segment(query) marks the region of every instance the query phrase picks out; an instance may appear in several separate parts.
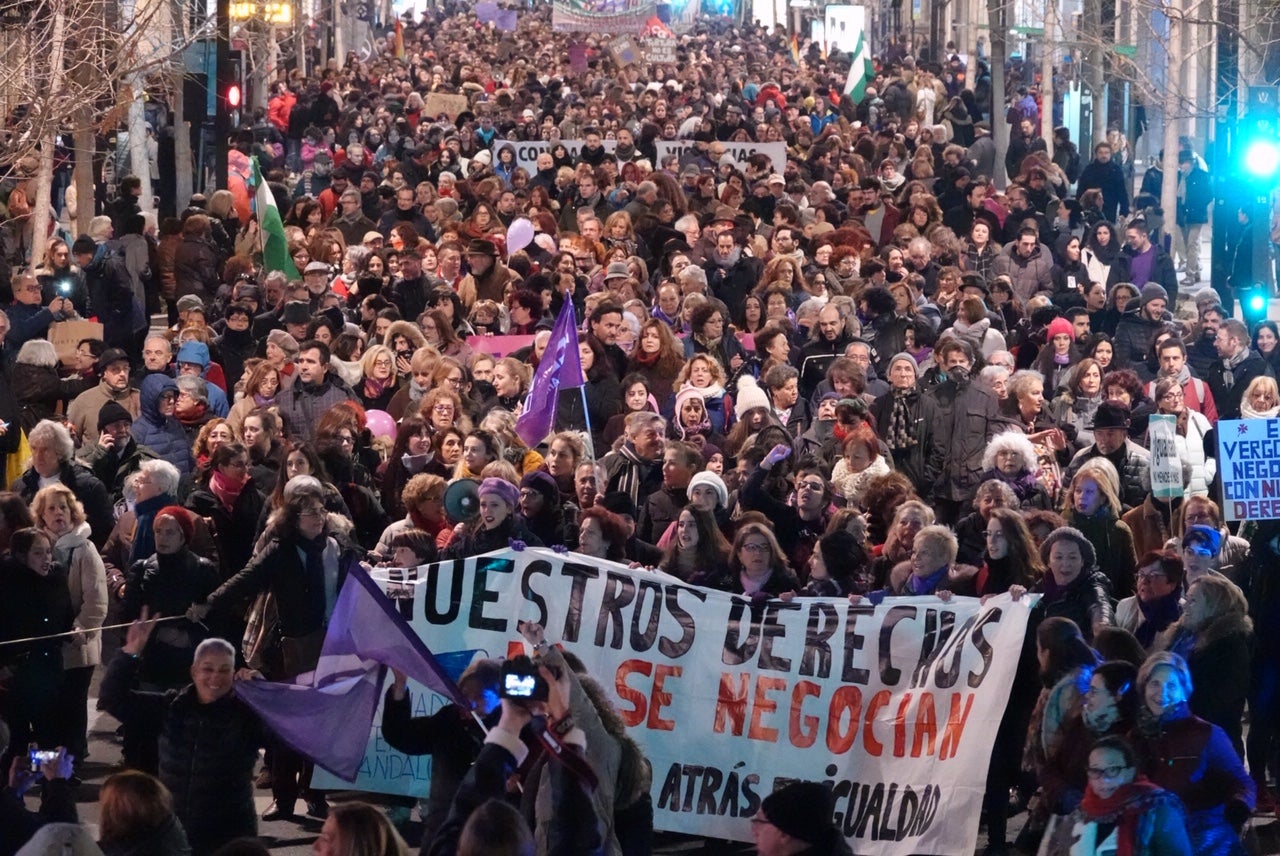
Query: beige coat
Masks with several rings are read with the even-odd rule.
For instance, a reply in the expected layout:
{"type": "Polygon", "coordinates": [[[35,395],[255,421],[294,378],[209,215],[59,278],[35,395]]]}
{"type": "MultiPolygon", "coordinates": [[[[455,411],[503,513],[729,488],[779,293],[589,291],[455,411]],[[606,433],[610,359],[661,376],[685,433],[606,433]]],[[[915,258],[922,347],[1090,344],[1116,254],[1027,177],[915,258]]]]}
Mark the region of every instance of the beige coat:
{"type": "MultiPolygon", "coordinates": [[[[76,611],[74,629],[95,630],[102,626],[107,612],[108,601],[105,568],[99,553],[90,540],[90,525],[83,521],[70,532],[58,538],[54,546],[54,560],[68,569],[68,582],[73,607],[76,611]]],[[[100,632],[91,632],[79,638],[74,637],[63,646],[63,668],[70,669],[98,665],[101,660],[102,643],[100,632]]]]}

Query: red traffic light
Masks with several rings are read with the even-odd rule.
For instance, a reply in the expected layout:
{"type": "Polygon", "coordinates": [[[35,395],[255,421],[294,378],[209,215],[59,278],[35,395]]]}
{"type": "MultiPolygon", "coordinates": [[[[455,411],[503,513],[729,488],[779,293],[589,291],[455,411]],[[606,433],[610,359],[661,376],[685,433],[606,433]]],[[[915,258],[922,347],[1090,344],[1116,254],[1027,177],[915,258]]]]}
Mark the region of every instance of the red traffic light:
{"type": "Polygon", "coordinates": [[[228,86],[226,92],[226,102],[229,107],[233,109],[237,109],[241,106],[242,94],[240,85],[232,83],[228,86]]]}

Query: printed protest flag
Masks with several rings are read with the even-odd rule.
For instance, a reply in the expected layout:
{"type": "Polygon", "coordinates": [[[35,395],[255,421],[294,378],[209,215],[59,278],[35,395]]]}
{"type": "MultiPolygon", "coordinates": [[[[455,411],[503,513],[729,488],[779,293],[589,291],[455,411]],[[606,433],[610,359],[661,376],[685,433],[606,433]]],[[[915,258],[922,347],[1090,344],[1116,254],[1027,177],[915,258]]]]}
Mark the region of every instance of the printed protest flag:
{"type": "Polygon", "coordinates": [[[316,670],[298,676],[291,682],[237,681],[236,692],[280,738],[300,753],[346,781],[354,781],[364,756],[386,666],[393,668],[461,706],[469,705],[437,660],[364,570],[354,569],[348,575],[334,607],[316,670]]]}
{"type": "Polygon", "coordinates": [[[253,169],[253,181],[255,188],[255,207],[261,236],[264,269],[268,272],[283,271],[290,280],[301,278],[294,264],[288,250],[282,219],[271,190],[261,173],[257,157],[252,159],[253,169]]]}
{"type": "Polygon", "coordinates": [[[533,379],[532,385],[516,424],[516,432],[530,448],[536,447],[547,437],[555,423],[559,394],[560,390],[583,386],[583,380],[579,354],[575,312],[572,300],[566,298],[552,330],[549,342],[533,379]]]}

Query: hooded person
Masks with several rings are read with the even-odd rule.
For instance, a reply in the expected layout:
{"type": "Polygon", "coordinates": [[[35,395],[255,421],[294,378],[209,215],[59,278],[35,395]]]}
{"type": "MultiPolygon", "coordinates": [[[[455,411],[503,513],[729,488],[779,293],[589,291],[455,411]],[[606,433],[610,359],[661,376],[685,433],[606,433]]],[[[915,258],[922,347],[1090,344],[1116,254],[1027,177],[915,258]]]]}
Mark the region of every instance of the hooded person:
{"type": "Polygon", "coordinates": [[[211,361],[209,347],[202,342],[192,340],[184,343],[179,349],[176,358],[178,376],[195,374],[206,381],[209,409],[214,415],[225,418],[229,413],[230,407],[225,390],[226,380],[221,367],[211,361]]]}
{"type": "Polygon", "coordinates": [[[554,478],[547,472],[536,470],[524,475],[520,483],[518,498],[519,519],[546,545],[564,544],[562,507],[559,489],[554,478]]]}
{"type": "Polygon", "coordinates": [[[168,461],[178,468],[181,475],[189,475],[194,468],[190,441],[181,423],[174,414],[178,392],[177,385],[173,378],[157,374],[144,377],[140,391],[141,411],[138,419],[134,421],[131,430],[132,437],[139,445],[149,447],[158,458],[168,461]]]}

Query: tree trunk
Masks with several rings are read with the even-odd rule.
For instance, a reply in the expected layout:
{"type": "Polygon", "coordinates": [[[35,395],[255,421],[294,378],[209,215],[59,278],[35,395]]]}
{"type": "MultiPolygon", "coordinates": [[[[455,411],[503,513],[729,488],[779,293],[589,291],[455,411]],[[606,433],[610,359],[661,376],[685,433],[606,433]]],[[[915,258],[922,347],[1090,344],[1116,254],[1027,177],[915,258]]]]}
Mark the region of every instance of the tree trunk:
{"type": "Polygon", "coordinates": [[[87,234],[95,211],[95,184],[93,170],[93,161],[96,149],[96,141],[87,108],[81,108],[77,113],[77,120],[73,136],[75,152],[75,167],[73,176],[77,200],[77,209],[74,228],[75,235],[87,234]]]}
{"type": "MultiPolygon", "coordinates": [[[[49,236],[49,223],[54,214],[52,210],[52,183],[56,137],[56,123],[46,120],[47,131],[41,140],[36,181],[36,188],[31,217],[32,241],[30,264],[33,269],[43,261],[49,236]]],[[[66,40],[66,19],[63,0],[51,0],[53,20],[49,62],[49,90],[50,102],[58,98],[63,89],[65,44],[66,40]]],[[[53,109],[48,100],[42,109],[46,111],[53,109]]]]}
{"type": "Polygon", "coordinates": [[[1055,91],[1053,76],[1054,66],[1054,47],[1056,43],[1057,0],[1046,0],[1045,5],[1044,30],[1041,55],[1041,87],[1042,99],[1041,134],[1046,146],[1048,155],[1051,159],[1055,151],[1053,138],[1055,91]]]}
{"type": "Polygon", "coordinates": [[[177,211],[182,211],[193,193],[193,165],[191,147],[190,125],[185,119],[185,97],[183,76],[178,72],[173,88],[173,118],[175,178],[175,196],[174,203],[177,211]]]}
{"type": "Polygon", "coordinates": [[[129,144],[132,173],[142,181],[142,195],[138,200],[141,211],[149,211],[153,209],[154,195],[152,188],[150,168],[150,158],[147,142],[146,119],[144,106],[145,100],[144,81],[139,74],[131,83],[131,98],[128,114],[129,144]]]}
{"type": "Polygon", "coordinates": [[[1166,53],[1167,64],[1166,85],[1163,95],[1163,145],[1161,198],[1160,202],[1164,215],[1165,231],[1172,237],[1177,229],[1176,221],[1177,205],[1179,115],[1182,109],[1180,95],[1182,91],[1177,82],[1186,58],[1182,51],[1183,41],[1185,0],[1170,0],[1166,13],[1169,25],[1168,49],[1166,53]]]}
{"type": "Polygon", "coordinates": [[[987,0],[991,54],[989,60],[991,72],[991,109],[990,122],[994,143],[996,148],[995,173],[991,178],[997,188],[1004,189],[1007,179],[1004,162],[1009,143],[1009,127],[1005,119],[1005,77],[1004,64],[1006,56],[1007,29],[1005,25],[1004,0],[987,0]]]}

